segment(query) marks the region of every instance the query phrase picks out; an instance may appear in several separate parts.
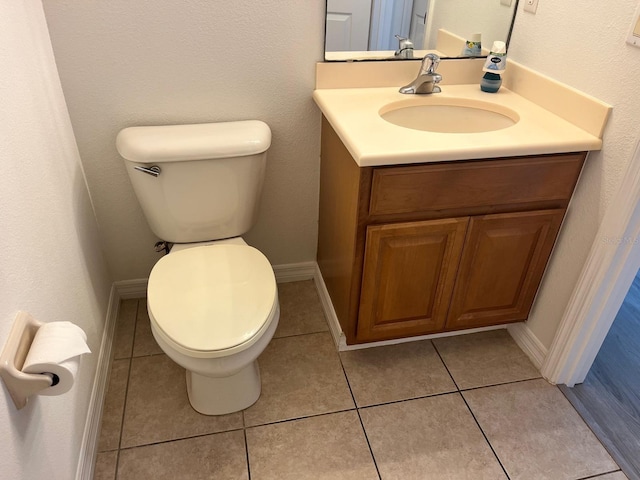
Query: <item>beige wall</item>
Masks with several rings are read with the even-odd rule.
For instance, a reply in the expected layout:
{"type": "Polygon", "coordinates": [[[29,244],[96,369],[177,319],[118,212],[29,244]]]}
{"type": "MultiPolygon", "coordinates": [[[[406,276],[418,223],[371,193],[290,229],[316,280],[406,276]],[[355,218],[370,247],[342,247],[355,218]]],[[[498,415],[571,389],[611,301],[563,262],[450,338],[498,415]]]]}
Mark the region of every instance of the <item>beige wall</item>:
{"type": "Polygon", "coordinates": [[[640,49],[625,43],[638,2],[634,0],[622,0],[615,2],[590,2],[581,4],[540,0],[536,16],[519,10],[509,52],[510,58],[576,88],[612,105],[614,109],[605,133],[603,151],[590,153],[558,243],[528,324],[531,330],[545,346],[549,347],[593,241],[605,241],[596,237],[597,229],[632,157],[635,144],[639,139],[638,120],[640,116],[640,49]]]}
{"type": "Polygon", "coordinates": [[[314,260],[316,251],[320,116],[311,98],[314,85],[314,64],[323,58],[324,0],[299,2],[263,1],[218,2],[207,0],[172,2],[160,0],[67,0],[63,2],[44,2],[57,64],[96,211],[109,265],[116,280],[147,277],[158,256],[152,249],[156,239],[148,228],[114,144],[116,134],[122,128],[133,125],[210,122],[259,118],[269,124],[273,133],[259,223],[244,238],[263,251],[274,265],[314,260]]]}
{"type": "Polygon", "coordinates": [[[99,354],[111,282],[102,256],[96,223],[54,61],[41,3],[33,0],[0,0],[0,232],[0,350],[4,346],[18,310],[26,310],[43,322],[70,321],[85,329],[93,355],[83,356],[74,387],[65,395],[53,397],[32,397],[24,409],[17,411],[4,384],[0,381],[0,478],[17,480],[48,479],[74,479],[99,354]]]}

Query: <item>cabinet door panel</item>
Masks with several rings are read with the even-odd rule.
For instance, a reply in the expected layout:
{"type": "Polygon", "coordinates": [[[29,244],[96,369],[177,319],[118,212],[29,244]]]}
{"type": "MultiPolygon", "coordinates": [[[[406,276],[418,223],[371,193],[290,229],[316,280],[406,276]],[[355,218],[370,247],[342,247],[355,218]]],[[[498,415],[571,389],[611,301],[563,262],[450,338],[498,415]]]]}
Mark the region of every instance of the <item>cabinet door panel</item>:
{"type": "Polygon", "coordinates": [[[563,218],[564,210],[539,211],[471,217],[468,236],[462,256],[457,280],[446,325],[447,330],[470,328],[523,320],[527,318],[563,218]]]}
{"type": "Polygon", "coordinates": [[[463,218],[373,226],[368,227],[367,232],[364,268],[357,334],[358,341],[372,341],[428,333],[443,330],[469,217],[463,218]]]}

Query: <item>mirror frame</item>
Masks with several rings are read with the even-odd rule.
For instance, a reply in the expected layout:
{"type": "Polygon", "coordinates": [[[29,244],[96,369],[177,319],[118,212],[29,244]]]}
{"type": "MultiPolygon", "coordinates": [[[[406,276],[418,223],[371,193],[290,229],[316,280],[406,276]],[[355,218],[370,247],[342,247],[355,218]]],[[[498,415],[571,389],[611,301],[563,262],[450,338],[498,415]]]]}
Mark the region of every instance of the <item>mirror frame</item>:
{"type": "MultiPolygon", "coordinates": [[[[328,8],[327,1],[325,1],[325,8],[323,17],[325,21],[325,24],[323,40],[323,62],[332,63],[359,62],[376,62],[399,61],[409,61],[422,60],[422,57],[418,56],[413,58],[398,58],[394,57],[384,58],[362,58],[340,59],[326,59],[327,23],[327,12],[328,8]]],[[[520,4],[520,0],[514,0],[515,4],[507,35],[505,42],[508,51],[516,19],[516,17],[520,4]]],[[[472,57],[464,56],[442,56],[441,59],[452,59],[454,60],[476,58],[486,58],[488,55],[481,55],[472,57]]]]}

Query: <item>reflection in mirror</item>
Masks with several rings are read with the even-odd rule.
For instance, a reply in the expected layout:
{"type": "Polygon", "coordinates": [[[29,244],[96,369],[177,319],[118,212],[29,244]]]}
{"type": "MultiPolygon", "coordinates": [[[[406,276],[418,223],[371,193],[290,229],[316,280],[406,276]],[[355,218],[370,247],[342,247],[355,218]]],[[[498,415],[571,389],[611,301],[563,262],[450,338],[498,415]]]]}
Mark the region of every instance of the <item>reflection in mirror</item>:
{"type": "Polygon", "coordinates": [[[420,58],[431,51],[443,58],[470,56],[469,50],[465,54],[465,42],[480,33],[482,45],[482,55],[486,55],[493,42],[499,40],[508,43],[518,0],[327,0],[325,55],[326,60],[398,59],[405,58],[420,58]],[[410,42],[403,41],[403,49],[398,49],[403,38],[408,38],[410,42]]]}

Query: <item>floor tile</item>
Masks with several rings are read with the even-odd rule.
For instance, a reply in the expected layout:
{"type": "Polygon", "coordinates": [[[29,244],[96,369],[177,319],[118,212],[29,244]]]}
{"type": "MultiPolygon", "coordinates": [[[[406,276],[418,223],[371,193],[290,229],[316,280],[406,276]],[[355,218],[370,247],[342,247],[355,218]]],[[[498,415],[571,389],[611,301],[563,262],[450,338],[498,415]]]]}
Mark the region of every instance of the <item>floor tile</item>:
{"type": "Polygon", "coordinates": [[[247,429],[247,439],[251,480],[325,480],[356,480],[379,479],[356,411],[349,411],[247,429]]]}
{"type": "Polygon", "coordinates": [[[513,340],[506,329],[434,339],[434,344],[454,379],[460,389],[466,389],[540,377],[540,373],[513,340]]]}
{"type": "Polygon", "coordinates": [[[133,357],[158,354],[164,353],[155,340],[152,333],[147,308],[146,299],[140,299],[138,307],[135,335],[133,347],[133,357]]]}
{"type": "Polygon", "coordinates": [[[552,478],[556,480],[581,478],[613,471],[619,468],[557,387],[550,385],[544,379],[535,380],[472,390],[463,394],[480,425],[512,480],[542,478],[552,478]]]}
{"type": "Polygon", "coordinates": [[[102,421],[98,447],[99,452],[119,449],[120,436],[126,396],[130,359],[119,359],[113,361],[103,408],[102,421]]]}
{"type": "Polygon", "coordinates": [[[507,479],[505,475],[460,395],[456,393],[367,408],[360,410],[362,421],[381,475],[384,480],[397,480],[426,479],[433,480],[448,479],[488,480],[507,479]]]}
{"type": "Polygon", "coordinates": [[[358,406],[365,406],[455,391],[456,387],[430,341],[426,340],[401,344],[350,351],[340,353],[350,386],[358,406]]]}
{"type": "Polygon", "coordinates": [[[132,358],[131,369],[122,436],[122,447],[128,447],[242,428],[242,412],[220,416],[204,416],[193,410],[188,400],[186,388],[185,370],[176,364],[165,355],[132,358]]]}
{"type": "Polygon", "coordinates": [[[118,480],[139,480],[143,479],[164,480],[198,480],[202,479],[247,480],[248,476],[244,435],[242,431],[235,431],[129,449],[121,451],[118,467],[118,480]]]}
{"type": "Polygon", "coordinates": [[[96,457],[93,480],[115,480],[118,452],[116,451],[109,452],[98,453],[96,457]]]}
{"type": "Polygon", "coordinates": [[[136,318],[138,301],[137,299],[122,300],[116,323],[116,327],[113,345],[113,351],[114,359],[128,358],[131,357],[132,351],[136,318]]]}
{"type": "Polygon", "coordinates": [[[284,283],[278,284],[278,292],[281,311],[279,324],[274,336],[276,338],[311,333],[323,332],[329,330],[313,279],[304,281],[284,283]]]}
{"type": "Polygon", "coordinates": [[[253,426],[278,421],[354,408],[354,404],[331,336],[327,333],[318,333],[277,339],[273,339],[258,360],[262,379],[262,393],[258,401],[244,412],[246,426],[253,426]]]}

